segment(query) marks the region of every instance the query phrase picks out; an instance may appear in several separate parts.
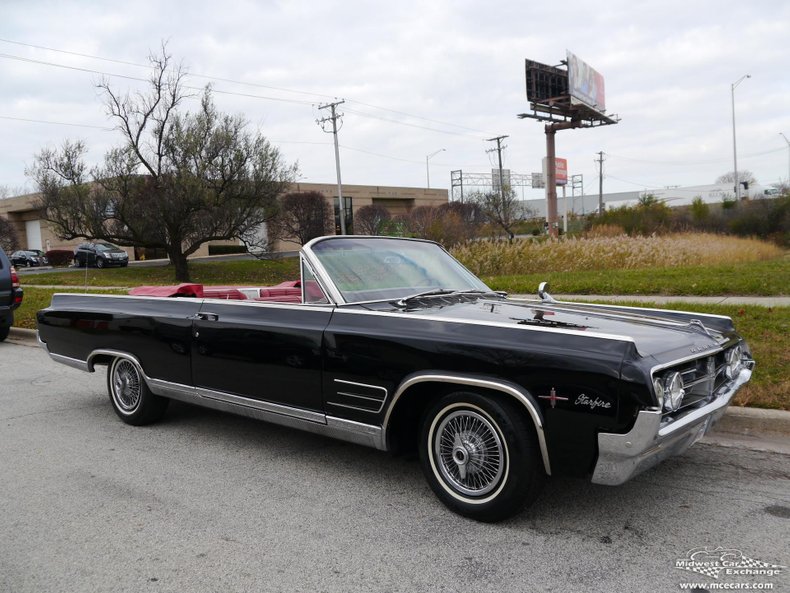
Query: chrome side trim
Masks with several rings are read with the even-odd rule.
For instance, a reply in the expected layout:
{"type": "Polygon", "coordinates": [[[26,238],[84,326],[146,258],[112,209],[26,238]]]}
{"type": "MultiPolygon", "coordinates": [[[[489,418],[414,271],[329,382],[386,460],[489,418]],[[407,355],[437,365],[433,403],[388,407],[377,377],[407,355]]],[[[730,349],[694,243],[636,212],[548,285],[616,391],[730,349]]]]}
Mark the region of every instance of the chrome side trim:
{"type": "MultiPolygon", "coordinates": [[[[194,302],[206,302],[260,307],[269,308],[298,310],[302,311],[309,310],[322,310],[327,312],[331,312],[335,310],[333,306],[329,305],[298,304],[292,303],[283,303],[275,301],[258,301],[229,299],[209,298],[203,298],[199,299],[190,299],[194,302]]],[[[144,296],[130,295],[98,294],[90,293],[56,293],[52,296],[89,296],[97,298],[118,299],[130,299],[162,302],[169,300],[165,297],[144,296]]]]}
{"type": "Polygon", "coordinates": [[[39,346],[43,349],[49,354],[49,351],[47,343],[42,340],[40,336],[40,333],[37,329],[36,334],[36,339],[39,346]]]}
{"type": "Polygon", "coordinates": [[[91,372],[93,370],[89,368],[88,362],[77,359],[58,354],[52,353],[47,350],[50,357],[55,361],[80,370],[85,371],[91,372]]]}
{"type": "Polygon", "coordinates": [[[408,377],[400,384],[387,409],[383,424],[382,441],[383,449],[387,445],[389,421],[399,399],[408,389],[417,384],[427,382],[436,382],[478,387],[502,392],[514,398],[524,406],[529,414],[535,428],[546,474],[551,476],[551,469],[541,413],[537,405],[527,391],[517,385],[506,382],[480,378],[476,378],[450,373],[419,373],[408,377]]]}
{"type": "Polygon", "coordinates": [[[146,381],[150,389],[158,395],[184,401],[190,402],[194,401],[197,395],[194,387],[182,384],[174,383],[159,379],[150,378],[146,376],[146,381]]]}
{"type": "Polygon", "coordinates": [[[201,398],[216,400],[226,403],[248,408],[252,408],[266,413],[277,414],[283,416],[287,416],[311,422],[325,423],[325,414],[317,412],[287,406],[228,393],[200,387],[194,389],[196,395],[201,398]]]}
{"type": "Polygon", "coordinates": [[[374,414],[378,413],[378,411],[374,410],[367,409],[356,406],[331,401],[327,401],[327,405],[340,407],[362,412],[374,414]]]}
{"type": "MultiPolygon", "coordinates": [[[[668,309],[628,306],[622,305],[618,305],[616,301],[607,304],[591,303],[584,301],[556,301],[557,304],[578,305],[588,307],[596,307],[609,308],[613,307],[638,311],[648,311],[674,313],[682,314],[686,315],[691,314],[707,317],[732,320],[729,316],[694,312],[673,310],[668,309]]],[[[522,301],[530,301],[535,299],[521,299],[511,298],[511,300],[522,301]]]]}
{"type": "Polygon", "coordinates": [[[334,379],[334,383],[359,387],[377,391],[384,392],[381,398],[344,391],[337,391],[336,394],[342,396],[368,401],[379,404],[378,408],[374,410],[359,407],[347,404],[327,400],[327,404],[356,410],[368,413],[377,414],[381,412],[386,402],[389,393],[387,389],[381,386],[338,379],[334,379]]]}
{"type": "Polygon", "coordinates": [[[635,339],[629,336],[556,328],[546,328],[513,323],[494,322],[445,317],[434,315],[420,315],[410,316],[406,313],[400,312],[371,311],[367,310],[343,308],[337,308],[334,313],[391,317],[401,319],[425,320],[459,324],[492,327],[500,327],[510,329],[548,333],[561,334],[604,339],[625,342],[635,343],[635,339]]]}

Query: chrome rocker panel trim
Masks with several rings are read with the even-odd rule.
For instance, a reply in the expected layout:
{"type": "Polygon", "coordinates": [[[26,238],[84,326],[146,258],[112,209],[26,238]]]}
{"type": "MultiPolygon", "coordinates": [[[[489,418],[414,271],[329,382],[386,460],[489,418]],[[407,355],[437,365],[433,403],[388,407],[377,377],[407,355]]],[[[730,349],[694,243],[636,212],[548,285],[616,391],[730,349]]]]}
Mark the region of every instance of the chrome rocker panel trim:
{"type": "Polygon", "coordinates": [[[746,365],[740,372],[737,378],[712,402],[668,424],[661,426],[662,414],[660,410],[646,410],[640,411],[632,429],[627,434],[598,433],[598,457],[592,477],[592,483],[607,485],[618,485],[668,458],[682,453],[698,440],[720,419],[736,392],[750,380],[752,372],[751,365],[746,365]]]}

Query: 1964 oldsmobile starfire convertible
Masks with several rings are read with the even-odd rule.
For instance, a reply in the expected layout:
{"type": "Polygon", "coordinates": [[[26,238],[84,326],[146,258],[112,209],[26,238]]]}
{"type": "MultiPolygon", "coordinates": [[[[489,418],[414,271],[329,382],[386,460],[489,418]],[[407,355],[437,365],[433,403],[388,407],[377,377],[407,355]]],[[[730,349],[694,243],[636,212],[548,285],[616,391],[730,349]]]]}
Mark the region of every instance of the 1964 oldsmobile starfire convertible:
{"type": "Polygon", "coordinates": [[[39,340],[54,360],[88,371],[107,364],[109,397],[119,418],[135,426],[159,420],[171,398],[238,413],[390,451],[417,450],[425,476],[436,495],[452,510],[478,520],[494,521],[513,515],[536,497],[547,475],[589,476],[597,484],[617,485],[696,442],[722,414],[736,391],[750,379],[754,361],[729,318],[693,313],[557,302],[541,287],[538,300],[513,300],[490,289],[434,242],[407,239],[341,236],[315,239],[301,250],[301,281],[266,288],[181,286],[137,289],[134,296],[56,294],[50,307],[38,312],[39,340]]]}

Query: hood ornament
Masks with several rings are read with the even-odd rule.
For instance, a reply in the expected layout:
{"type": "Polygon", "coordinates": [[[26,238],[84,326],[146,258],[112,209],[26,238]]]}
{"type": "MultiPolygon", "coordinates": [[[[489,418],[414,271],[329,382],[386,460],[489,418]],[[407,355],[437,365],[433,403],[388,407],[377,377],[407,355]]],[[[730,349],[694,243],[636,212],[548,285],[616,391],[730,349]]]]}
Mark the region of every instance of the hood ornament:
{"type": "Polygon", "coordinates": [[[713,335],[708,329],[702,322],[701,320],[697,319],[691,319],[688,323],[689,329],[694,329],[698,331],[707,336],[716,339],[713,335]]]}
{"type": "Polygon", "coordinates": [[[544,303],[556,303],[557,301],[548,293],[549,287],[549,283],[545,281],[539,284],[538,291],[538,295],[544,303]]]}

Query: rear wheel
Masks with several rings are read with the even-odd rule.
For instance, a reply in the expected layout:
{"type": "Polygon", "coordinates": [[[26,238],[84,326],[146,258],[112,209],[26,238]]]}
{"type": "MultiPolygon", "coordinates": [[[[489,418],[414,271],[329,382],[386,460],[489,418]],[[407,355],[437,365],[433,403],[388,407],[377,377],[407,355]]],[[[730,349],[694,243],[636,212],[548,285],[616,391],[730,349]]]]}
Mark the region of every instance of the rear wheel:
{"type": "Polygon", "coordinates": [[[105,262],[103,258],[101,257],[97,257],[96,260],[96,267],[100,269],[105,267],[105,262]]]}
{"type": "Polygon", "coordinates": [[[481,521],[498,521],[514,515],[536,498],[543,484],[544,474],[537,445],[534,428],[517,406],[509,401],[489,398],[476,393],[457,392],[445,396],[427,411],[423,418],[419,449],[422,468],[429,484],[434,492],[444,504],[457,513],[481,521]]]}
{"type": "Polygon", "coordinates": [[[0,327],[0,342],[5,341],[5,340],[8,336],[10,332],[10,325],[8,326],[0,327]]]}
{"type": "Polygon", "coordinates": [[[169,403],[169,399],[158,396],[152,393],[145,382],[141,371],[135,362],[126,358],[115,358],[108,368],[108,390],[111,402],[116,413],[123,422],[133,425],[143,425],[155,422],[162,418],[169,403]]]}

